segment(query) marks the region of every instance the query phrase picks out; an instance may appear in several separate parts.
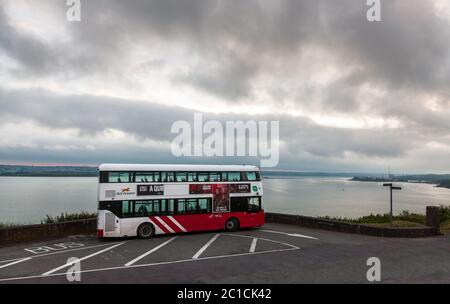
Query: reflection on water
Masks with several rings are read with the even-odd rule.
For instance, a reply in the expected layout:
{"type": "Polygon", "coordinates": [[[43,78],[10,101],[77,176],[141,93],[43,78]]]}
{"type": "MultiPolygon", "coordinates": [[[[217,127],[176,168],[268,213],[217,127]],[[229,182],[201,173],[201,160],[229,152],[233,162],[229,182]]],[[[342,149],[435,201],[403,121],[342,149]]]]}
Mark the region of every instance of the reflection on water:
{"type": "MultiPolygon", "coordinates": [[[[332,216],[353,217],[366,215],[370,213],[383,213],[389,210],[389,195],[388,190],[377,183],[351,182],[344,178],[303,178],[278,178],[274,179],[266,178],[264,182],[264,206],[266,211],[315,216],[332,216]]],[[[53,215],[58,215],[64,212],[96,211],[97,201],[97,177],[0,177],[0,222],[17,223],[39,223],[46,214],[53,215]]],[[[394,212],[409,210],[415,212],[424,213],[426,205],[446,204],[450,206],[450,189],[444,189],[425,184],[418,184],[398,183],[404,190],[394,192],[394,212]]]]}
{"type": "Polygon", "coordinates": [[[15,223],[39,223],[47,214],[52,215],[58,215],[64,212],[70,213],[84,211],[95,212],[97,205],[97,177],[0,177],[0,222],[15,223]]]}
{"type": "MultiPolygon", "coordinates": [[[[268,178],[264,180],[264,202],[266,211],[314,216],[326,216],[356,217],[375,213],[384,213],[389,212],[389,190],[380,183],[358,182],[349,181],[348,178],[315,178],[292,178],[272,179],[268,178]]],[[[438,188],[428,184],[397,183],[403,190],[394,192],[394,212],[397,213],[406,210],[419,213],[425,213],[425,206],[441,204],[450,205],[450,189],[438,188]]]]}

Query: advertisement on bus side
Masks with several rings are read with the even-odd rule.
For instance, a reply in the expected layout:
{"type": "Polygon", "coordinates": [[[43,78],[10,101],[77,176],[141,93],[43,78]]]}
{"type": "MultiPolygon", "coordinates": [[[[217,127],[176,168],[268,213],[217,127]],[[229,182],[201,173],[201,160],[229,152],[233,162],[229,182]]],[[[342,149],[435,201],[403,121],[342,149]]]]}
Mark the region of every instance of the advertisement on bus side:
{"type": "Polygon", "coordinates": [[[213,184],[212,187],[213,194],[212,211],[215,213],[229,212],[230,210],[230,188],[229,184],[213,184]]]}

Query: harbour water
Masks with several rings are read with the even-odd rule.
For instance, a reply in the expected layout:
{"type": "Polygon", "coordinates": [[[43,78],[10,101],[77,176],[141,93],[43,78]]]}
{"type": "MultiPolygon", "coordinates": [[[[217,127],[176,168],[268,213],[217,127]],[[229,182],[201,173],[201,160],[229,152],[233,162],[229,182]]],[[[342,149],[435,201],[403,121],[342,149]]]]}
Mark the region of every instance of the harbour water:
{"type": "MultiPolygon", "coordinates": [[[[376,213],[384,213],[389,211],[389,191],[378,183],[348,181],[348,178],[294,177],[264,178],[264,207],[266,211],[313,216],[325,216],[356,217],[376,213]]],[[[95,212],[97,205],[97,178],[93,177],[0,177],[0,223],[20,223],[24,224],[39,223],[47,214],[54,216],[65,212],[70,213],[84,211],[95,212]]],[[[419,213],[425,213],[425,206],[442,204],[450,206],[450,189],[438,188],[432,185],[426,184],[398,183],[403,189],[394,193],[394,213],[406,210],[419,213]]]]}

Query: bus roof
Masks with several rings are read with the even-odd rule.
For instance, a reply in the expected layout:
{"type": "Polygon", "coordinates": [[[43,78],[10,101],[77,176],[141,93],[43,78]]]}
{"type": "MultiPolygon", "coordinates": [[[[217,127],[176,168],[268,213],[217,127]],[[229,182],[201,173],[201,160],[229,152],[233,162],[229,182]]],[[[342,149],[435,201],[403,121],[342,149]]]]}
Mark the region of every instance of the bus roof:
{"type": "Polygon", "coordinates": [[[259,168],[257,166],[249,165],[194,165],[172,164],[102,164],[98,167],[100,171],[214,171],[259,171],[259,168]]]}

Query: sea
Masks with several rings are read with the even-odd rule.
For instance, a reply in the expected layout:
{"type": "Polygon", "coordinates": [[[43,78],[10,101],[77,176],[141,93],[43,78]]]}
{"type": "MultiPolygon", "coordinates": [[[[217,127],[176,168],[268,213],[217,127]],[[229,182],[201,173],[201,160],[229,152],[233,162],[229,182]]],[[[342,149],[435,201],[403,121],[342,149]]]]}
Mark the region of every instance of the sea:
{"type": "MultiPolygon", "coordinates": [[[[263,207],[266,211],[309,216],[358,217],[374,213],[389,213],[389,190],[380,183],[350,181],[348,177],[268,176],[263,179],[263,207]]],[[[84,211],[95,212],[97,207],[97,185],[98,179],[94,177],[0,177],[0,223],[31,224],[40,223],[46,215],[55,216],[64,213],[71,213],[84,211]]],[[[450,189],[438,188],[431,184],[409,183],[396,183],[403,189],[394,192],[393,197],[394,213],[399,213],[404,210],[424,214],[427,205],[450,205],[450,189]]]]}

